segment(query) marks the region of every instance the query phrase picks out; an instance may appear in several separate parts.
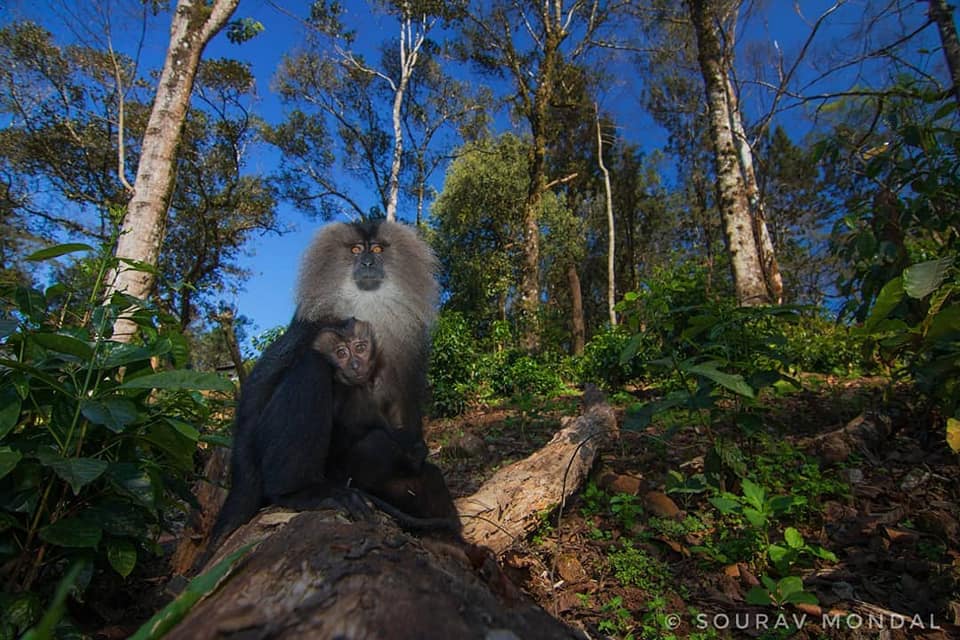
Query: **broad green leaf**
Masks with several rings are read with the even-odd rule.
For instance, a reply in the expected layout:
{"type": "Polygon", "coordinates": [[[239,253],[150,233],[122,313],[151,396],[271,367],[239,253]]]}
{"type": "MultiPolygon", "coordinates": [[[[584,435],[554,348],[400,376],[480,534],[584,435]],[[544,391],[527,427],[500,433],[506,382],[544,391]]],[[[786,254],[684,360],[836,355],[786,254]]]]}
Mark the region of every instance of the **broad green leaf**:
{"type": "Polygon", "coordinates": [[[764,589],[755,585],[746,595],[746,600],[747,604],[756,605],[772,605],[773,601],[769,593],[764,589]]]}
{"type": "Polygon", "coordinates": [[[949,256],[940,259],[927,261],[913,265],[905,269],[903,273],[903,287],[906,294],[915,299],[922,299],[938,288],[944,281],[953,262],[953,258],[949,256]]]}
{"type": "Polygon", "coordinates": [[[748,478],[742,479],[742,488],[743,494],[748,504],[759,510],[763,510],[766,499],[766,493],[763,488],[748,478]]]}
{"type": "Polygon", "coordinates": [[[759,510],[749,507],[745,507],[743,510],[743,514],[754,527],[760,528],[766,526],[768,519],[766,514],[759,510]]]}
{"type": "Polygon", "coordinates": [[[723,514],[729,514],[737,512],[740,506],[737,500],[721,496],[715,496],[710,498],[709,497],[709,502],[723,514]]]}
{"type": "Polygon", "coordinates": [[[101,540],[102,532],[99,525],[91,519],[83,517],[70,517],[61,519],[41,529],[38,536],[45,541],[58,546],[72,548],[95,548],[101,540]]]}
{"type": "Polygon", "coordinates": [[[32,333],[30,337],[33,341],[47,349],[60,353],[71,355],[84,360],[88,360],[92,358],[93,354],[93,349],[88,343],[68,335],[51,333],[32,333]]]}
{"type": "Polygon", "coordinates": [[[142,346],[120,343],[108,343],[108,347],[99,366],[105,369],[110,369],[129,365],[135,362],[146,361],[155,355],[162,355],[156,353],[151,349],[142,346]]]}
{"type": "Polygon", "coordinates": [[[777,584],[778,591],[782,596],[786,596],[792,593],[801,592],[803,591],[803,580],[798,576],[787,576],[779,581],[777,584]]]}
{"type": "Polygon", "coordinates": [[[211,569],[193,579],[179,596],[151,618],[132,636],[129,640],[152,640],[160,638],[181,621],[197,602],[215,589],[238,561],[249,553],[258,542],[247,544],[225,558],[211,569]]]}
{"type": "Polygon", "coordinates": [[[125,538],[111,538],[107,540],[106,551],[107,558],[111,566],[119,575],[125,578],[131,573],[135,566],[137,561],[137,549],[133,542],[125,538]]]}
{"type": "Polygon", "coordinates": [[[117,488],[143,506],[152,511],[156,508],[156,494],[152,477],[146,470],[133,463],[127,462],[112,463],[107,475],[117,488]]]}
{"type": "Polygon", "coordinates": [[[14,386],[5,381],[3,386],[0,390],[0,440],[2,440],[18,423],[22,401],[14,386]]]}
{"type": "Polygon", "coordinates": [[[37,457],[43,465],[53,469],[56,474],[70,485],[75,495],[78,495],[81,489],[104,473],[109,465],[105,460],[81,457],[73,458],[65,458],[50,450],[45,449],[37,451],[37,457]]]}
{"type": "Polygon", "coordinates": [[[104,426],[115,433],[121,433],[126,426],[134,422],[137,417],[137,407],[130,399],[119,397],[114,397],[103,400],[84,400],[81,404],[81,413],[92,423],[104,426]]]}
{"type": "Polygon", "coordinates": [[[212,390],[230,392],[234,390],[233,383],[217,374],[213,373],[183,370],[174,370],[145,375],[135,378],[124,383],[120,388],[125,389],[154,389],[177,390],[212,390]]]}
{"type": "Polygon", "coordinates": [[[868,331],[873,331],[878,323],[883,320],[897,307],[904,297],[905,293],[902,279],[898,277],[887,283],[881,290],[868,317],[864,323],[864,329],[868,331]]]}
{"type": "Polygon", "coordinates": [[[94,249],[89,245],[81,243],[66,243],[39,250],[27,256],[25,259],[29,261],[41,261],[54,258],[71,253],[81,251],[93,251],[94,249]]]}
{"type": "Polygon", "coordinates": [[[681,368],[688,372],[704,377],[737,394],[746,397],[751,398],[755,398],[755,392],[746,382],[742,376],[738,374],[729,374],[721,371],[716,368],[716,363],[706,363],[701,365],[687,365],[681,368]]]}
{"type": "Polygon", "coordinates": [[[810,545],[808,549],[814,556],[831,562],[837,562],[837,556],[832,552],[818,545],[810,545]]]}
{"type": "Polygon", "coordinates": [[[181,420],[169,417],[164,420],[183,436],[194,442],[198,442],[200,439],[200,432],[191,425],[181,420]]]}
{"type": "Polygon", "coordinates": [[[927,331],[927,338],[934,340],[947,337],[956,334],[960,334],[960,304],[954,304],[939,310],[930,322],[929,328],[927,331]]]}
{"type": "Polygon", "coordinates": [[[946,439],[948,444],[955,453],[960,453],[960,420],[951,417],[947,419],[946,432],[946,439]]]}
{"type": "Polygon", "coordinates": [[[147,535],[148,526],[144,511],[140,505],[135,504],[114,495],[106,498],[88,509],[86,513],[100,524],[104,532],[114,536],[141,539],[147,535]]]}
{"type": "Polygon", "coordinates": [[[775,566],[780,567],[785,564],[787,559],[795,559],[796,555],[795,551],[779,545],[771,544],[767,550],[768,555],[775,566]]]}
{"type": "Polygon", "coordinates": [[[0,480],[15,468],[22,458],[22,454],[18,451],[12,449],[8,446],[0,447],[0,480]]]}
{"type": "Polygon", "coordinates": [[[806,498],[802,496],[774,496],[769,501],[769,510],[775,514],[780,515],[786,513],[795,506],[801,506],[806,504],[806,498]]]}
{"type": "Polygon", "coordinates": [[[196,440],[185,436],[172,425],[164,423],[155,423],[150,425],[142,437],[142,439],[164,452],[177,466],[186,471],[190,470],[193,465],[193,456],[196,451],[196,440]]]}
{"type": "Polygon", "coordinates": [[[791,548],[796,549],[804,548],[805,542],[802,536],[796,528],[792,527],[787,527],[784,532],[784,539],[791,548]]]}

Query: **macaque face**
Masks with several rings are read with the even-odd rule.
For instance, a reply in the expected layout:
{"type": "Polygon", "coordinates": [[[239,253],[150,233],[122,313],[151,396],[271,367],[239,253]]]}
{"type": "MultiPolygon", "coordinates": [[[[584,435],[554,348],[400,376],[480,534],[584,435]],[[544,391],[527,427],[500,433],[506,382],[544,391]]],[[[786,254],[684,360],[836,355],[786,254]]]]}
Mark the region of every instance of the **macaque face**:
{"type": "Polygon", "coordinates": [[[325,355],[335,370],[335,378],[341,383],[347,385],[358,385],[367,383],[372,379],[376,369],[376,350],[371,329],[368,323],[352,320],[342,329],[325,329],[319,332],[315,342],[315,348],[325,355]]]}

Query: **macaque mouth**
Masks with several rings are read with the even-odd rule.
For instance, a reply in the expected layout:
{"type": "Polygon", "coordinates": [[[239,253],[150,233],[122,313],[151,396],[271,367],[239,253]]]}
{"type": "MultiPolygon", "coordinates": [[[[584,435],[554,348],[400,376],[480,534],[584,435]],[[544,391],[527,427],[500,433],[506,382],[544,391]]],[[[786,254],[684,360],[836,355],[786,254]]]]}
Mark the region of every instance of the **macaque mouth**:
{"type": "Polygon", "coordinates": [[[360,290],[367,291],[372,291],[378,289],[382,281],[382,278],[376,275],[370,275],[366,276],[358,273],[355,279],[355,283],[360,290]]]}

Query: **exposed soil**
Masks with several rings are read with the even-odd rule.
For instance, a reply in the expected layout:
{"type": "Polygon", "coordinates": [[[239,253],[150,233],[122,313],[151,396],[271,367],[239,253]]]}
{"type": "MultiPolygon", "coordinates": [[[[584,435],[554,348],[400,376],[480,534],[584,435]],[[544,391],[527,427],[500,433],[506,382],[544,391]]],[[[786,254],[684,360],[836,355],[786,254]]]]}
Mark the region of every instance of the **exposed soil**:
{"type": "MultiPolygon", "coordinates": [[[[507,574],[551,613],[594,638],[733,637],[873,638],[884,628],[891,638],[960,638],[960,494],[959,458],[945,445],[942,425],[901,389],[890,390],[879,380],[866,379],[850,382],[811,377],[806,391],[766,400],[740,428],[734,424],[691,424],[655,425],[638,432],[622,428],[618,445],[605,452],[593,475],[595,486],[546,518],[539,532],[504,555],[507,574]],[[816,597],[819,605],[754,606],[746,604],[747,593],[765,575],[780,578],[741,519],[740,526],[721,516],[705,493],[666,492],[669,471],[688,477],[701,471],[715,437],[736,443],[742,452],[746,470],[764,484],[769,495],[803,495],[808,504],[771,520],[768,541],[783,545],[783,528],[796,527],[807,544],[821,546],[837,555],[836,563],[805,555],[787,573],[804,578],[804,590],[816,597]],[[842,628],[842,614],[854,614],[847,623],[860,629],[842,628]]],[[[426,428],[427,438],[455,496],[471,494],[496,468],[530,454],[550,438],[563,415],[576,415],[575,398],[551,402],[532,415],[508,408],[484,409],[456,419],[431,421],[426,428]]],[[[729,472],[726,489],[741,496],[739,477],[729,472]]]]}

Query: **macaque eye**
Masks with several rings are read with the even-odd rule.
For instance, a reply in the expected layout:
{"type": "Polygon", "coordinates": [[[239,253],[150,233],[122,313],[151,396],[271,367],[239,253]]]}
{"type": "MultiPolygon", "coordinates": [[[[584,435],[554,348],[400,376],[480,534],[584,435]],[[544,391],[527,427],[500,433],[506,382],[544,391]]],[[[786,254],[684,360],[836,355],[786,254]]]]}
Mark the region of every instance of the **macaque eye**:
{"type": "Polygon", "coordinates": [[[336,351],[336,355],[338,359],[344,360],[349,357],[349,350],[344,347],[339,347],[336,351]]]}
{"type": "Polygon", "coordinates": [[[383,249],[383,247],[379,244],[372,244],[370,248],[370,252],[376,254],[382,253],[383,249]]]}
{"type": "Polygon", "coordinates": [[[364,247],[363,245],[358,243],[351,246],[351,253],[355,255],[359,255],[360,254],[364,251],[364,247]]]}
{"type": "Polygon", "coordinates": [[[367,350],[367,345],[363,342],[358,342],[354,347],[354,352],[357,354],[364,354],[367,350]]]}

